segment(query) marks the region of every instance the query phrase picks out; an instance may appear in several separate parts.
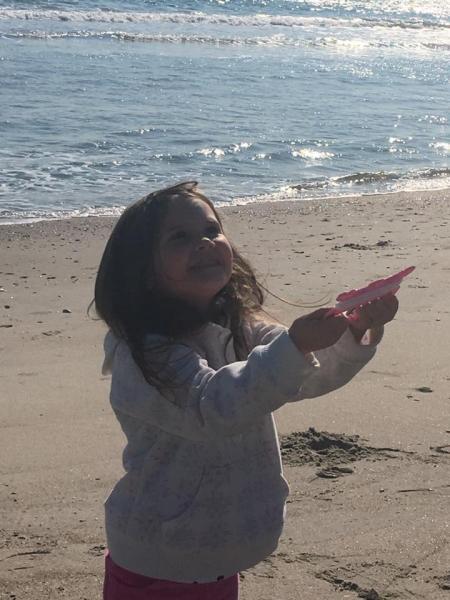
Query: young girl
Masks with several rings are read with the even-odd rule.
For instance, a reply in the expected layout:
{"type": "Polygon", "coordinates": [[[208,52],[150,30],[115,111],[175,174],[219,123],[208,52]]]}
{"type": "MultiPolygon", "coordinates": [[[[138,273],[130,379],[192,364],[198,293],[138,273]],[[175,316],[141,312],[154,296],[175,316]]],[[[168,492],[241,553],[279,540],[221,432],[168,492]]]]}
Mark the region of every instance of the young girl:
{"type": "Polygon", "coordinates": [[[114,229],[104,251],[95,286],[96,311],[109,327],[105,340],[104,373],[112,372],[110,402],[128,441],[123,455],[124,473],[105,502],[107,547],[104,600],[237,600],[239,572],[260,562],[275,550],[282,530],[288,486],[283,476],[278,441],[272,413],[286,403],[324,394],[347,383],[373,356],[385,323],[393,318],[398,307],[395,296],[376,301],[354,313],[351,323],[343,316],[325,317],[328,307],[295,320],[289,329],[264,321],[262,291],[249,264],[225,236],[221,221],[211,201],[198,191],[196,182],[188,182],[150,194],[126,209],[114,229]]]}

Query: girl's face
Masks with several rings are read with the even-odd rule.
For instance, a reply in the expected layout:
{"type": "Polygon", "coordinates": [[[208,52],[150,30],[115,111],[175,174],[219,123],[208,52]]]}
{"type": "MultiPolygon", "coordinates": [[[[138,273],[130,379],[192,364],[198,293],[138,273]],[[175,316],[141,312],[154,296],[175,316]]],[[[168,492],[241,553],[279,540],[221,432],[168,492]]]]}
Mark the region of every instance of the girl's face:
{"type": "Polygon", "coordinates": [[[195,306],[201,309],[207,308],[214,297],[230,280],[232,270],[233,256],[231,245],[224,234],[214,212],[208,204],[199,198],[191,197],[172,200],[167,214],[163,220],[155,256],[156,285],[159,290],[173,297],[188,301],[195,306]]]}

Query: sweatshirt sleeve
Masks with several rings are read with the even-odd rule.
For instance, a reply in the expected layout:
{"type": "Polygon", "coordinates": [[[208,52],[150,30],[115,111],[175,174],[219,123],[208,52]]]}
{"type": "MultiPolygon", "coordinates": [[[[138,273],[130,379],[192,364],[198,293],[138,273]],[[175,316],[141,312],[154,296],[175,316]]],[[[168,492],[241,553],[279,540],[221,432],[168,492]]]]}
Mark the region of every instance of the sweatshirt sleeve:
{"type": "Polygon", "coordinates": [[[349,329],[347,329],[336,344],[327,348],[314,352],[315,359],[319,365],[319,369],[315,370],[301,388],[298,395],[294,400],[318,397],[343,386],[351,380],[373,357],[376,351],[376,345],[366,345],[357,343],[354,338],[349,329]]]}
{"type": "Polygon", "coordinates": [[[238,434],[253,426],[259,419],[289,402],[323,395],[344,385],[371,359],[375,352],[375,347],[358,345],[349,331],[333,346],[305,357],[295,346],[285,328],[270,328],[258,341],[265,341],[275,335],[269,343],[255,346],[245,361],[236,362],[215,370],[208,365],[207,361],[186,345],[179,344],[172,347],[166,363],[179,387],[161,393],[146,381],[125,343],[119,343],[115,351],[111,389],[111,403],[114,409],[172,434],[196,441],[218,436],[229,436],[238,434]]]}
{"type": "MultiPolygon", "coordinates": [[[[288,401],[297,401],[303,399],[317,397],[338,389],[347,383],[372,359],[376,351],[376,345],[365,345],[356,342],[351,332],[347,330],[333,346],[317,351],[309,355],[311,361],[317,368],[312,370],[310,376],[304,380],[296,395],[288,401]]],[[[251,348],[259,344],[266,344],[283,331],[288,331],[285,326],[274,324],[269,324],[262,321],[254,321],[247,324],[246,333],[251,348]]]]}
{"type": "Polygon", "coordinates": [[[281,331],[269,344],[257,346],[251,351],[246,361],[236,362],[215,370],[208,366],[207,362],[188,346],[179,344],[171,348],[167,364],[174,376],[174,380],[179,386],[162,394],[146,381],[125,343],[118,343],[113,361],[111,391],[110,399],[114,409],[139,419],[172,434],[194,440],[201,440],[209,437],[235,435],[255,425],[259,418],[270,413],[297,396],[299,390],[318,367],[297,350],[286,331],[281,331]]]}
{"type": "Polygon", "coordinates": [[[247,321],[244,325],[244,333],[250,349],[252,349],[259,345],[265,345],[269,343],[284,331],[288,331],[286,327],[280,324],[271,323],[267,323],[262,320],[252,319],[254,320],[247,321]]]}

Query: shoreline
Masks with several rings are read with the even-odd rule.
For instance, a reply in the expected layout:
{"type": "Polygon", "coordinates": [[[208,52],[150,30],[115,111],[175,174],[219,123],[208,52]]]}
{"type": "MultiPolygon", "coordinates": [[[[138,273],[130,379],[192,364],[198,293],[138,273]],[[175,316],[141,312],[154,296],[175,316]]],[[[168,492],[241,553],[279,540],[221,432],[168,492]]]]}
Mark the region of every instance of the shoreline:
{"type": "MultiPolygon", "coordinates": [[[[285,461],[285,474],[291,486],[286,526],[279,548],[264,562],[243,574],[241,600],[296,599],[301,588],[303,600],[341,600],[347,595],[445,600],[448,595],[450,554],[448,505],[450,406],[448,362],[450,342],[446,332],[450,327],[450,192],[428,192],[381,195],[345,200],[254,204],[219,209],[229,237],[254,266],[259,278],[272,292],[297,305],[334,297],[340,292],[416,264],[416,271],[401,285],[399,316],[389,325],[375,358],[349,385],[323,397],[286,405],[274,414],[280,435],[296,435],[307,444],[310,426],[326,441],[325,431],[341,443],[336,463],[328,455],[307,460],[312,447],[294,446],[294,456],[285,461]],[[354,456],[344,452],[348,440],[356,447],[354,456]]],[[[87,316],[99,260],[116,217],[76,218],[0,227],[0,372],[2,413],[0,511],[1,548],[0,597],[27,600],[100,598],[104,552],[103,501],[122,472],[121,455],[125,440],[108,403],[109,378],[101,376],[103,324],[87,316]]],[[[312,309],[289,305],[267,296],[266,311],[286,324],[312,309]]]]}
{"type": "MultiPolygon", "coordinates": [[[[403,191],[381,192],[361,194],[356,193],[347,195],[299,199],[294,200],[288,198],[284,200],[280,199],[269,201],[252,201],[227,205],[218,203],[216,205],[217,209],[225,213],[237,209],[253,208],[256,206],[268,206],[289,205],[287,206],[317,205],[321,207],[325,205],[341,204],[358,201],[359,203],[376,199],[384,200],[388,198],[403,202],[410,198],[412,201],[416,195],[423,199],[433,199],[440,200],[441,196],[448,197],[450,194],[450,187],[445,187],[434,190],[423,190],[403,191]]],[[[2,222],[0,218],[0,229],[4,227],[31,226],[41,223],[52,223],[62,221],[75,221],[87,219],[112,220],[117,220],[120,215],[94,215],[72,215],[49,218],[32,218],[22,221],[20,220],[8,222],[2,222]]],[[[123,212],[119,209],[113,209],[118,211],[123,212]]],[[[198,186],[202,189],[201,185],[198,186]]]]}
{"type": "MultiPolygon", "coordinates": [[[[314,198],[275,200],[266,200],[259,202],[252,201],[233,204],[224,204],[219,202],[215,203],[218,210],[225,213],[236,209],[253,208],[257,206],[276,206],[280,205],[305,206],[315,206],[322,207],[326,205],[369,201],[378,199],[383,200],[390,198],[402,202],[407,200],[430,199],[440,200],[440,196],[447,197],[450,193],[450,187],[445,187],[434,190],[422,190],[381,192],[362,194],[357,193],[339,196],[327,196],[314,198]]],[[[61,221],[75,221],[87,219],[111,220],[112,221],[117,220],[123,211],[115,207],[117,214],[105,215],[74,215],[60,216],[52,218],[39,217],[7,222],[3,222],[0,218],[0,230],[4,227],[31,226],[41,223],[53,223],[61,221]]],[[[199,189],[204,190],[200,184],[199,189]]],[[[210,193],[206,190],[207,195],[210,193]]]]}

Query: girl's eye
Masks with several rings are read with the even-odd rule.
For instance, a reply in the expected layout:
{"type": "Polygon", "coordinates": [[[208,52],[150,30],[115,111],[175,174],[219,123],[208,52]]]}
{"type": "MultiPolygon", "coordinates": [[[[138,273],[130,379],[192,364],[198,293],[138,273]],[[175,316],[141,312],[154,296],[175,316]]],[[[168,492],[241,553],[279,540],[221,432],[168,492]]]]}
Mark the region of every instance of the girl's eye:
{"type": "Polygon", "coordinates": [[[180,241],[186,239],[187,235],[185,231],[184,231],[181,230],[176,232],[170,237],[170,241],[180,241]]]}
{"type": "Polygon", "coordinates": [[[212,225],[208,227],[207,226],[206,233],[208,236],[209,237],[215,237],[221,233],[220,228],[216,225],[212,225]]]}

